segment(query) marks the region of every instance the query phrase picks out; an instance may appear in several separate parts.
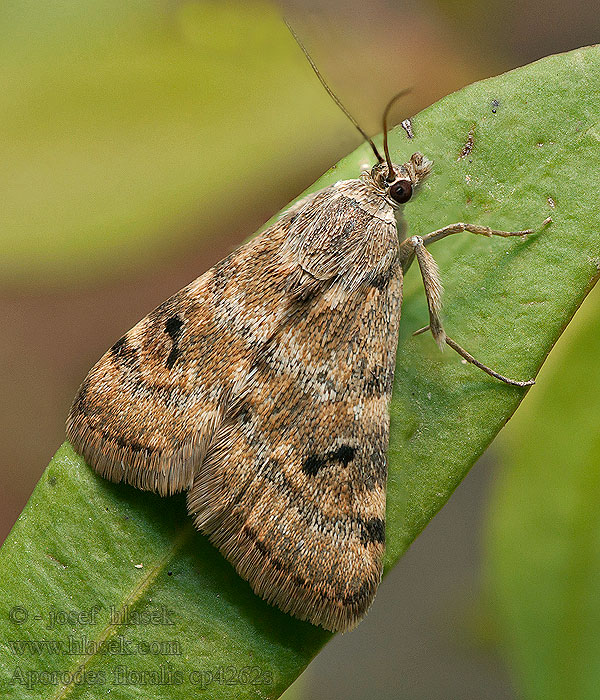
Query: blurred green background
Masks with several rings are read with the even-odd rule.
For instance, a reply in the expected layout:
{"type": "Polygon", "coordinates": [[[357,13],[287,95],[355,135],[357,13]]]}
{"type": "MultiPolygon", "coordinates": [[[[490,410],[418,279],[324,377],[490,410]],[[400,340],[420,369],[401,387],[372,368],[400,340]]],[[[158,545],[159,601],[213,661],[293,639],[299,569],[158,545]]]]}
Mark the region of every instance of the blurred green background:
{"type": "MultiPolygon", "coordinates": [[[[64,434],[63,421],[76,388],[90,366],[112,342],[153,307],[221,258],[359,142],[353,129],[325,95],[281,21],[283,8],[335,90],[368,131],[378,132],[381,112],[389,96],[407,85],[413,90],[398,109],[399,120],[466,84],[559,51],[595,42],[600,38],[600,16],[592,3],[525,0],[517,9],[508,3],[440,0],[414,4],[389,0],[267,3],[164,0],[6,0],[0,6],[0,194],[0,318],[4,329],[0,337],[0,452],[0,532],[4,539],[64,434]]],[[[300,680],[296,696],[310,698],[445,700],[449,698],[596,698],[600,696],[600,568],[598,404],[600,295],[594,293],[581,310],[511,424],[381,587],[372,612],[355,632],[333,640],[300,680]]]]}

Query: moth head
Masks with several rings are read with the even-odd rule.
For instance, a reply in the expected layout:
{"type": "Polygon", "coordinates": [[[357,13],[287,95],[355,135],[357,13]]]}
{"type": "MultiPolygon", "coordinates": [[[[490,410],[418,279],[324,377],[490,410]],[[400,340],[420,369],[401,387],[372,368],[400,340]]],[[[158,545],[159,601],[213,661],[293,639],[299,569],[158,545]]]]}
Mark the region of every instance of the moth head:
{"type": "Polygon", "coordinates": [[[391,206],[395,208],[411,200],[415,187],[431,172],[432,162],[418,152],[413,154],[408,162],[401,165],[391,163],[391,169],[385,161],[377,164],[372,168],[368,176],[374,185],[378,193],[382,195],[391,206]]]}
{"type": "Polygon", "coordinates": [[[370,172],[362,173],[361,178],[376,191],[377,195],[382,196],[391,207],[395,208],[409,201],[412,196],[414,187],[429,173],[432,163],[419,153],[414,153],[407,164],[397,165],[392,162],[389,148],[388,129],[388,118],[392,107],[399,99],[408,93],[411,89],[404,89],[395,94],[388,102],[383,113],[383,156],[379,151],[373,140],[346,108],[324,79],[308,51],[291,26],[286,22],[287,26],[306,57],[319,80],[329,95],[367,142],[370,146],[378,162],[370,172]]]}

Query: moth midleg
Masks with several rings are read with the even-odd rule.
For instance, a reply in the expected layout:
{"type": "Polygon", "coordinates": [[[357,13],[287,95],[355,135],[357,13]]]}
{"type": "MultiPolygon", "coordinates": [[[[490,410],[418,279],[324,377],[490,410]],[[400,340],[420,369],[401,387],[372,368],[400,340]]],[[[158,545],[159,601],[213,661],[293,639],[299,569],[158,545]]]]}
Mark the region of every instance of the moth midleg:
{"type": "MultiPolygon", "coordinates": [[[[459,354],[463,359],[479,368],[491,376],[510,385],[523,387],[534,384],[534,380],[521,381],[513,380],[502,375],[480,362],[445,333],[440,317],[442,288],[439,270],[432,255],[425,249],[425,241],[427,237],[414,236],[403,241],[400,247],[400,258],[405,270],[415,256],[417,259],[423,280],[428,307],[430,320],[429,325],[415,332],[417,334],[430,330],[440,349],[446,344],[459,354]]],[[[533,231],[507,232],[496,232],[486,227],[473,227],[485,231],[484,235],[502,235],[506,236],[525,235],[533,231]]],[[[466,228],[457,229],[450,226],[428,235],[443,234],[432,240],[437,240],[451,234],[466,230],[472,231],[466,228]]],[[[462,223],[452,226],[468,226],[462,223]]],[[[479,230],[475,233],[483,233],[479,230]]]]}

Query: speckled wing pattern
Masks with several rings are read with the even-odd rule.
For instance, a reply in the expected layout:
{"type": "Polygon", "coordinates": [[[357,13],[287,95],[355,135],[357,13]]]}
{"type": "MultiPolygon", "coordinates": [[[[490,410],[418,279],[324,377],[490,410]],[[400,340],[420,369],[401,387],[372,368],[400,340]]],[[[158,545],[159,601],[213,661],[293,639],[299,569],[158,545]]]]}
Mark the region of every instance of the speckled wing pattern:
{"type": "Polygon", "coordinates": [[[296,616],[335,631],[350,629],[364,615],[374,596],[381,577],[385,535],[385,492],[389,418],[402,290],[402,273],[398,260],[398,235],[391,205],[360,180],[338,183],[295,204],[279,221],[161,305],[112,346],[89,373],[74,401],[66,428],[69,439],[90,465],[107,478],[166,494],[187,489],[189,510],[195,521],[263,598],[296,616]]]}

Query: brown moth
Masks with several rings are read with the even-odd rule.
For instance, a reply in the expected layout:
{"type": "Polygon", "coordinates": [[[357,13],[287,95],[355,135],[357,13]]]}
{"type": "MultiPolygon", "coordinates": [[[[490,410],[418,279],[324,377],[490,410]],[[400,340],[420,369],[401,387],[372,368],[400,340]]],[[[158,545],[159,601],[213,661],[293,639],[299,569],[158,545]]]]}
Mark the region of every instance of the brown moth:
{"type": "Polygon", "coordinates": [[[359,126],[375,153],[378,163],[358,179],[339,182],[298,201],[278,221],[159,306],[117,341],[90,371],[76,395],[67,422],[67,438],[100,475],[166,496],[186,490],[188,508],[197,528],[208,536],[260,596],[289,614],[337,632],[353,628],[369,608],[381,579],[385,537],[386,456],[389,432],[388,408],[392,392],[404,274],[416,256],[423,277],[430,315],[429,328],[440,346],[446,343],[493,376],[522,387],[533,382],[512,382],[477,362],[445,334],[440,320],[441,288],[437,267],[425,246],[448,235],[464,231],[491,236],[523,236],[531,231],[505,232],[459,223],[423,236],[399,240],[396,216],[431,169],[431,162],[417,152],[403,165],[393,164],[388,151],[386,120],[391,101],[384,115],[384,158],[359,126]]]}

